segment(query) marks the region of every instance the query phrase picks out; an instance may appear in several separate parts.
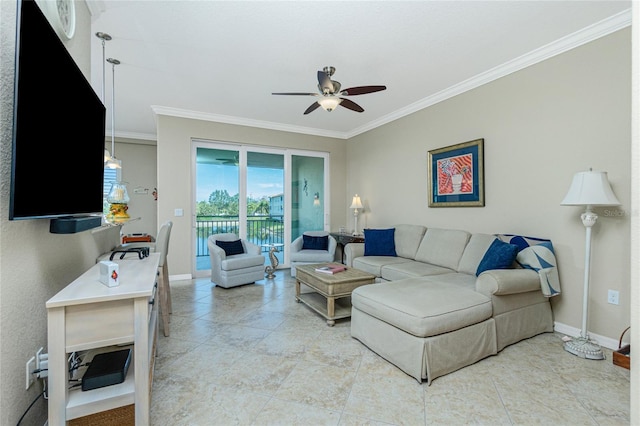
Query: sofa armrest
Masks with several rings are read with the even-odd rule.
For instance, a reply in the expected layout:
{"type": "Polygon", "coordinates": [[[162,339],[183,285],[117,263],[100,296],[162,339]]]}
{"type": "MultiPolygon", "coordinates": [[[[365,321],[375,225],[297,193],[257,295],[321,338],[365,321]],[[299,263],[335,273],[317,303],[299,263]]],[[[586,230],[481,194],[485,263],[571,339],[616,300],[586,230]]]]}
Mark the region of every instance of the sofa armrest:
{"type": "Polygon", "coordinates": [[[488,296],[497,295],[505,295],[530,292],[533,291],[541,291],[539,275],[534,271],[529,269],[498,269],[496,270],[488,270],[482,273],[477,277],[476,284],[476,291],[488,296]]]}
{"type": "Polygon", "coordinates": [[[343,246],[345,257],[345,262],[346,266],[351,267],[353,266],[353,260],[358,257],[364,256],[364,243],[350,243],[343,246]]]}

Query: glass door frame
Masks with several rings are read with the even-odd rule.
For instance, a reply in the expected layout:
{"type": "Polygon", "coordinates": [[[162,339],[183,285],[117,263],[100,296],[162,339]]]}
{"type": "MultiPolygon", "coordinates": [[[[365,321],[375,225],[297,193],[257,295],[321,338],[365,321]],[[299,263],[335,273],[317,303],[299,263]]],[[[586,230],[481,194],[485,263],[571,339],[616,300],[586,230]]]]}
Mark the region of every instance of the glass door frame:
{"type": "Polygon", "coordinates": [[[192,276],[196,278],[210,276],[210,269],[198,270],[196,265],[197,257],[196,249],[197,235],[196,223],[197,191],[197,178],[196,173],[198,148],[238,151],[239,195],[239,238],[247,238],[247,195],[248,191],[247,184],[247,158],[248,152],[255,152],[284,155],[284,212],[283,221],[285,226],[284,231],[284,262],[278,266],[278,269],[290,267],[289,250],[291,242],[292,177],[291,176],[292,156],[320,157],[324,159],[324,186],[325,198],[323,204],[323,227],[325,231],[330,231],[330,181],[329,177],[330,161],[329,152],[314,151],[238,143],[201,139],[192,139],[192,200],[191,205],[192,231],[191,242],[192,276]]]}

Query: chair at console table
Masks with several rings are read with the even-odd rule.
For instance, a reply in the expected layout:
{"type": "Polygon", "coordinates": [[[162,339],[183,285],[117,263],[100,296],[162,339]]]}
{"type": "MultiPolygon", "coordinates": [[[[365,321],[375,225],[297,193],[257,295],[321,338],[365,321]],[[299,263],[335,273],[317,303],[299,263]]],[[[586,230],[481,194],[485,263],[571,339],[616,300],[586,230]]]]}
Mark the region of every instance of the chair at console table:
{"type": "Polygon", "coordinates": [[[341,261],[344,265],[345,258],[344,257],[344,246],[350,243],[363,243],[365,240],[363,235],[354,236],[349,234],[341,233],[330,233],[330,235],[336,239],[337,245],[341,251],[341,261]]]}

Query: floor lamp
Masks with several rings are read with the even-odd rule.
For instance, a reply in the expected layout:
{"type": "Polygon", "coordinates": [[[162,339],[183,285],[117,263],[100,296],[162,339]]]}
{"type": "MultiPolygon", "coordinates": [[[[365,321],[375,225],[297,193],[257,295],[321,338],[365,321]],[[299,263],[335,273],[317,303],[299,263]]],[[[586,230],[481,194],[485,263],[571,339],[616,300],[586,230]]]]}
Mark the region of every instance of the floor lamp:
{"type": "Polygon", "coordinates": [[[580,358],[600,360],[605,358],[600,346],[588,337],[587,326],[589,291],[591,240],[591,231],[599,216],[591,210],[593,206],[614,206],[621,205],[612,190],[607,177],[607,172],[590,171],[576,173],[568,192],[560,205],[579,206],[586,206],[586,210],[581,216],[582,222],[586,230],[583,300],[583,310],[582,325],[580,337],[573,338],[565,342],[564,349],[580,358]]]}
{"type": "Polygon", "coordinates": [[[350,208],[354,209],[354,230],[352,235],[355,236],[359,235],[358,230],[358,221],[359,209],[362,209],[363,207],[360,197],[356,193],[352,200],[352,204],[351,204],[350,208]]]}

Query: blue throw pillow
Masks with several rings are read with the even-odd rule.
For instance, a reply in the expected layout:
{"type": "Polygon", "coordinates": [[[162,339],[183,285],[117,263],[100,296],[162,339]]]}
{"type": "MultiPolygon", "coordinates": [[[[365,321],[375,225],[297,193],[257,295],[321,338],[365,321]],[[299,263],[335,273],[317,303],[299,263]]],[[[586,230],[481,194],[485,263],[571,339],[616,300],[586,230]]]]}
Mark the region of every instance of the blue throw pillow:
{"type": "Polygon", "coordinates": [[[476,277],[486,270],[497,269],[508,269],[512,267],[518,253],[519,247],[516,245],[507,243],[497,239],[495,239],[485,253],[476,271],[476,277]]]}
{"type": "Polygon", "coordinates": [[[235,255],[244,253],[244,249],[241,240],[231,241],[224,241],[216,240],[216,245],[222,248],[227,256],[235,255]]]}
{"type": "Polygon", "coordinates": [[[303,234],[303,245],[302,250],[328,250],[328,236],[312,236],[303,234]]]}
{"type": "Polygon", "coordinates": [[[397,256],[395,248],[395,239],[394,241],[395,228],[389,229],[365,229],[364,232],[365,241],[364,254],[366,256],[397,256]]]}

